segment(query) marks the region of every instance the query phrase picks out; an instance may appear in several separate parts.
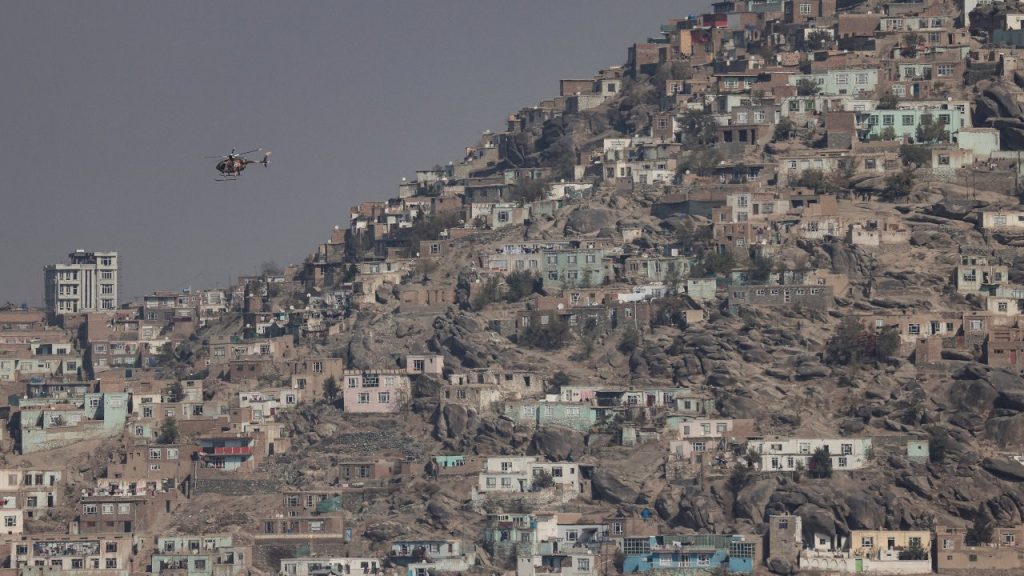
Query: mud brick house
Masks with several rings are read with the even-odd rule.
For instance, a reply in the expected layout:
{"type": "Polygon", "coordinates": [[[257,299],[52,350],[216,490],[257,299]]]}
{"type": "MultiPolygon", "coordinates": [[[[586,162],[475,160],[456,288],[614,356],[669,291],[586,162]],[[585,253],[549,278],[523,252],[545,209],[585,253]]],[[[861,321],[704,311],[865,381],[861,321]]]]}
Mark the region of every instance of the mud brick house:
{"type": "Polygon", "coordinates": [[[144,532],[152,528],[162,515],[171,513],[178,503],[180,492],[174,491],[134,495],[108,495],[98,494],[82,498],[78,506],[78,529],[81,534],[100,534],[144,532]]]}
{"type": "Polygon", "coordinates": [[[150,571],[155,574],[186,574],[190,576],[244,576],[250,573],[251,547],[235,545],[232,535],[202,535],[162,536],[156,539],[156,552],[151,556],[150,571]]]}
{"type": "Polygon", "coordinates": [[[735,286],[730,289],[728,301],[729,308],[734,310],[743,305],[790,308],[799,307],[820,311],[826,311],[832,307],[833,301],[833,288],[829,286],[811,285],[767,285],[761,286],[752,285],[748,286],[735,286]]]}
{"type": "Polygon", "coordinates": [[[281,504],[273,513],[259,521],[260,527],[255,536],[257,540],[304,539],[341,539],[343,532],[343,523],[340,492],[307,492],[286,492],[281,495],[281,504]]]}
{"type": "Polygon", "coordinates": [[[340,385],[343,389],[344,413],[397,413],[410,397],[411,385],[409,376],[402,370],[348,370],[343,373],[340,385]]]}
{"type": "Polygon", "coordinates": [[[1024,372],[1024,327],[1007,327],[1003,328],[989,327],[988,336],[985,342],[983,350],[986,363],[991,367],[1002,368],[1018,373],[1024,372]]]}
{"type": "Polygon", "coordinates": [[[978,546],[969,546],[966,542],[967,529],[962,527],[952,527],[938,524],[935,528],[935,546],[933,550],[939,573],[953,573],[982,571],[1012,573],[1017,573],[1024,568],[1024,526],[998,526],[994,528],[991,541],[978,546]]]}
{"type": "Polygon", "coordinates": [[[384,484],[399,478],[410,471],[409,463],[386,459],[376,459],[378,460],[355,461],[347,460],[338,464],[338,481],[344,483],[384,484]]]}
{"type": "Polygon", "coordinates": [[[63,503],[65,486],[62,481],[64,473],[60,470],[18,469],[0,469],[0,501],[4,510],[15,509],[20,510],[25,518],[31,519],[50,510],[57,508],[63,503]]]}
{"type": "Polygon", "coordinates": [[[198,450],[198,446],[191,444],[173,444],[169,445],[145,444],[127,448],[124,455],[119,461],[108,464],[106,477],[98,481],[98,486],[111,494],[138,495],[184,488],[183,484],[190,478],[194,464],[193,456],[198,450]]]}
{"type": "Polygon", "coordinates": [[[109,535],[95,536],[51,534],[24,535],[10,543],[7,565],[17,570],[18,574],[41,576],[60,573],[75,574],[94,574],[98,576],[128,576],[131,570],[131,559],[133,544],[131,535],[109,535]]]}

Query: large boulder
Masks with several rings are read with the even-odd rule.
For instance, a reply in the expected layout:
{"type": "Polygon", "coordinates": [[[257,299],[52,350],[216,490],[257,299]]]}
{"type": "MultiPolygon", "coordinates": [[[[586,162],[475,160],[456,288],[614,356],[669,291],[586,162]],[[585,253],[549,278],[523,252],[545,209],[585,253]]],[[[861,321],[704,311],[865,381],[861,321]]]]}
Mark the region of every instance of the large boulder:
{"type": "Polygon", "coordinates": [[[392,521],[384,521],[368,525],[363,534],[365,538],[377,543],[390,541],[406,533],[407,533],[407,526],[403,523],[392,521]]]}
{"type": "Polygon", "coordinates": [[[796,509],[795,514],[800,516],[802,521],[803,538],[805,542],[813,542],[815,533],[825,535],[831,538],[835,537],[837,533],[836,526],[836,519],[832,511],[812,503],[808,503],[800,506],[796,509]]]}
{"type": "Polygon", "coordinates": [[[995,84],[984,90],[983,95],[997,104],[999,109],[999,117],[1017,118],[1022,115],[1022,111],[1013,94],[1006,87],[995,84]]]}
{"type": "Polygon", "coordinates": [[[982,466],[985,470],[1002,479],[1018,482],[1024,481],[1024,465],[1014,461],[1002,458],[985,458],[982,462],[982,466]]]}
{"type": "Polygon", "coordinates": [[[834,273],[847,274],[851,280],[858,279],[862,276],[862,267],[857,253],[845,243],[839,242],[824,244],[824,249],[831,259],[831,268],[834,273]]]}
{"type": "Polygon", "coordinates": [[[592,488],[593,498],[614,504],[632,504],[636,502],[638,495],[636,491],[610,472],[606,470],[598,469],[595,473],[592,480],[592,488]]]}
{"type": "Polygon", "coordinates": [[[536,431],[531,442],[529,454],[542,455],[550,461],[559,462],[578,460],[585,453],[585,438],[583,434],[577,431],[562,429],[555,429],[543,428],[536,431]]]}
{"type": "Polygon", "coordinates": [[[768,569],[771,573],[787,576],[792,575],[797,573],[798,569],[794,563],[787,559],[779,557],[772,557],[768,559],[767,564],[768,569]]]}
{"type": "Polygon", "coordinates": [[[942,218],[956,220],[962,220],[975,211],[983,203],[970,200],[961,196],[948,195],[941,200],[935,203],[924,210],[926,214],[942,218]]]}
{"type": "Polygon", "coordinates": [[[884,505],[863,492],[852,492],[845,499],[847,510],[846,519],[848,527],[852,530],[874,530],[884,525],[886,510],[884,505]]]}
{"type": "Polygon", "coordinates": [[[1018,447],[1024,444],[1024,414],[1016,414],[1007,416],[989,418],[985,423],[984,427],[986,435],[994,441],[1001,447],[1007,448],[1014,447],[1018,447]]]}
{"type": "Polygon", "coordinates": [[[466,431],[468,426],[469,416],[467,409],[460,405],[452,404],[448,404],[443,407],[443,412],[446,424],[448,437],[454,438],[462,436],[466,431]]]}
{"type": "Polygon", "coordinates": [[[765,510],[772,495],[778,486],[774,478],[768,478],[751,484],[743,489],[737,496],[734,510],[736,518],[748,518],[756,523],[764,521],[765,516],[765,510]]]}
{"type": "Polygon", "coordinates": [[[613,211],[601,208],[580,207],[576,209],[568,216],[565,227],[566,234],[589,234],[597,232],[606,227],[614,226],[616,219],[616,215],[613,211]]]}

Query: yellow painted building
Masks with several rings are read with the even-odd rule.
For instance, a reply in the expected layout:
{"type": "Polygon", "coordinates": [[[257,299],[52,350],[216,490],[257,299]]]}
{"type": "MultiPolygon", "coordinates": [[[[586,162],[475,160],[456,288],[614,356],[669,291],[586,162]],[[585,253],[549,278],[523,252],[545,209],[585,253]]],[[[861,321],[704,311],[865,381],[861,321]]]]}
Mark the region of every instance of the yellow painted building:
{"type": "Polygon", "coordinates": [[[863,557],[872,556],[889,551],[896,551],[910,549],[916,545],[931,554],[931,532],[926,530],[910,531],[873,530],[853,530],[850,536],[850,555],[863,557]]]}

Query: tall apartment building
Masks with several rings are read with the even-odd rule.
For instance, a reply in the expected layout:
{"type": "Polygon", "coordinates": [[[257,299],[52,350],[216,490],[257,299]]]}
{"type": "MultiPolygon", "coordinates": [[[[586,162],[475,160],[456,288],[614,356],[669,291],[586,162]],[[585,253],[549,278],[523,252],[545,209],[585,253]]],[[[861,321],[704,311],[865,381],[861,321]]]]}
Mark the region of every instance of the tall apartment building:
{"type": "Polygon", "coordinates": [[[65,314],[111,310],[116,309],[118,301],[118,259],[117,252],[87,252],[82,249],[69,254],[70,263],[48,265],[44,268],[45,304],[48,314],[52,317],[65,314]]]}

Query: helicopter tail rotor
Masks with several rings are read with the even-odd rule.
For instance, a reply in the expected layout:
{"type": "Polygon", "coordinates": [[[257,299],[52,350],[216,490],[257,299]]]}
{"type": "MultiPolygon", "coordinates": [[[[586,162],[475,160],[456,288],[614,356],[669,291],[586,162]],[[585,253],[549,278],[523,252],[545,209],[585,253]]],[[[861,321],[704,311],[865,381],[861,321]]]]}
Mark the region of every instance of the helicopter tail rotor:
{"type": "Polygon", "coordinates": [[[264,156],[261,162],[260,162],[264,167],[268,167],[269,163],[271,152],[267,151],[264,156]]]}

